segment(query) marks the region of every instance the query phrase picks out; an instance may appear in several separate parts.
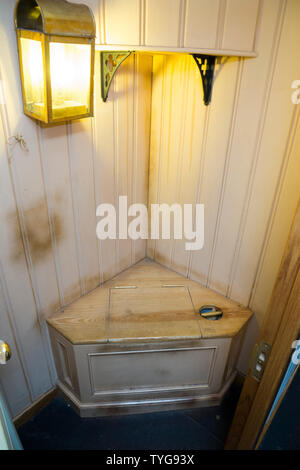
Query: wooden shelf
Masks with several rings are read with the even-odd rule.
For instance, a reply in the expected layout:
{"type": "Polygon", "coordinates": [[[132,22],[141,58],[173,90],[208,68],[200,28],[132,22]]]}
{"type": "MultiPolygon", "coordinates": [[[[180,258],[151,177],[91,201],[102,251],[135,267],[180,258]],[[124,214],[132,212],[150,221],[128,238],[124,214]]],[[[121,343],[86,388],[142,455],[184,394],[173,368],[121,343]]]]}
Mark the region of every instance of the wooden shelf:
{"type": "Polygon", "coordinates": [[[149,53],[154,54],[170,54],[174,53],[191,54],[204,54],[218,56],[226,56],[243,57],[254,58],[258,56],[257,51],[247,51],[214,49],[196,48],[178,48],[174,47],[154,46],[144,46],[122,45],[117,44],[115,45],[108,45],[96,44],[95,50],[99,52],[110,51],[126,51],[131,50],[137,52],[149,53]]]}

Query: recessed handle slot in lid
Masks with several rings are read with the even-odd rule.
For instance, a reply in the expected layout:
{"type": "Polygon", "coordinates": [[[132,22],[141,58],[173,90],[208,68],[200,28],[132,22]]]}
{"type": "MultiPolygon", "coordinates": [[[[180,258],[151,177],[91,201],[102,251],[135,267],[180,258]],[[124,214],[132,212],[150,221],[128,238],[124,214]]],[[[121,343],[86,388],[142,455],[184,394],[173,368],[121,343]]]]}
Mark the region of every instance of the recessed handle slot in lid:
{"type": "Polygon", "coordinates": [[[213,305],[203,305],[199,310],[200,315],[204,318],[208,320],[217,320],[221,319],[223,315],[223,311],[218,307],[213,305]]]}

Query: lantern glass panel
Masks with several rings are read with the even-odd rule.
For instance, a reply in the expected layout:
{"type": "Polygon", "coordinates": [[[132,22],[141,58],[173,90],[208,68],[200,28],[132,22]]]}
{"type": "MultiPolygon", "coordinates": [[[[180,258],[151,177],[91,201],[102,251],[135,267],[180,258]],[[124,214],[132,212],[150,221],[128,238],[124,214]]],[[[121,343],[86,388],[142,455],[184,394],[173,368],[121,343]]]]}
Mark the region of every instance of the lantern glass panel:
{"type": "Polygon", "coordinates": [[[43,53],[41,41],[21,37],[20,41],[22,57],[22,62],[23,84],[25,103],[25,109],[30,113],[42,119],[44,119],[46,113],[45,92],[44,67],[43,66],[43,53]]]}
{"type": "Polygon", "coordinates": [[[90,107],[91,68],[91,44],[83,44],[55,42],[50,42],[49,46],[50,56],[50,70],[52,109],[52,120],[59,120],[76,116],[85,115],[91,112],[90,107]]]}

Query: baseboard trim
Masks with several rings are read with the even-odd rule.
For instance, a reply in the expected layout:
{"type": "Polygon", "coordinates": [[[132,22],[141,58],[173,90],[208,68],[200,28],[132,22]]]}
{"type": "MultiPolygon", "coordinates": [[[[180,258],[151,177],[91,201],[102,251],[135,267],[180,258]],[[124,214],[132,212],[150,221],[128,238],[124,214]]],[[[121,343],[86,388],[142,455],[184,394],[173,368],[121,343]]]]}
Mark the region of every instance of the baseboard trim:
{"type": "Polygon", "coordinates": [[[62,383],[58,379],[57,386],[59,392],[63,397],[81,417],[93,417],[117,415],[136,414],[162,411],[179,410],[212,406],[218,406],[236,377],[235,371],[224,385],[220,392],[215,394],[199,396],[171,398],[150,400],[145,399],[133,402],[125,400],[121,402],[83,403],[62,383]]]}
{"type": "Polygon", "coordinates": [[[58,392],[56,387],[42,395],[38,400],[37,400],[13,419],[14,424],[16,428],[18,428],[25,423],[34,416],[46,406],[56,397],[58,392]]]}

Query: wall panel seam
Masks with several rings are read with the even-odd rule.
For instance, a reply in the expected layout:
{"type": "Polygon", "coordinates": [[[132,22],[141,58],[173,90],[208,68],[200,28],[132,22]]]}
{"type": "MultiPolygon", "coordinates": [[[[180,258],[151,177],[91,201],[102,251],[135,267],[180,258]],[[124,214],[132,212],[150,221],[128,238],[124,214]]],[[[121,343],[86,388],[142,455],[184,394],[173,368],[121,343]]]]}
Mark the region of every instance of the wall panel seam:
{"type": "MultiPolygon", "coordinates": [[[[196,194],[194,204],[195,208],[197,203],[201,203],[202,194],[203,188],[203,182],[205,162],[206,146],[207,142],[209,125],[210,115],[210,107],[205,107],[204,127],[203,129],[201,145],[200,154],[200,161],[198,170],[196,190],[196,194]]],[[[194,261],[194,253],[192,250],[190,253],[189,270],[188,277],[190,277],[190,270],[192,269],[194,261]]]]}
{"type": "Polygon", "coordinates": [[[83,296],[86,293],[83,272],[83,259],[81,245],[82,244],[80,235],[79,224],[79,214],[78,201],[74,174],[72,158],[72,146],[71,142],[72,130],[72,123],[67,121],[66,125],[67,147],[67,155],[69,176],[70,180],[71,192],[71,198],[73,221],[75,235],[76,257],[76,263],[78,268],[80,289],[83,296]]]}
{"type": "Polygon", "coordinates": [[[219,0],[218,21],[217,26],[217,30],[215,46],[218,50],[222,49],[223,37],[225,24],[225,20],[227,8],[227,0],[219,0]]]}
{"type": "MultiPolygon", "coordinates": [[[[195,120],[196,104],[196,100],[193,100],[192,109],[192,117],[191,121],[192,123],[190,131],[190,149],[189,162],[191,162],[193,157],[193,143],[195,128],[195,120]]],[[[187,272],[186,274],[187,278],[191,278],[192,258],[192,251],[188,251],[187,268],[187,272]]],[[[193,92],[193,96],[195,96],[196,88],[196,82],[194,79],[193,92]]],[[[197,196],[196,194],[195,202],[197,202],[197,196]]]]}
{"type": "MultiPolygon", "coordinates": [[[[137,72],[138,66],[138,58],[135,53],[133,56],[133,87],[132,91],[133,97],[133,122],[132,145],[132,181],[133,191],[131,203],[137,203],[137,190],[136,186],[137,180],[137,158],[138,160],[137,151],[137,123],[139,100],[138,94],[136,88],[136,84],[138,89],[139,76],[137,72]]],[[[136,244],[134,240],[132,240],[131,243],[132,244],[131,263],[134,264],[136,256],[136,244]]]]}
{"type": "MultiPolygon", "coordinates": [[[[169,105],[168,112],[169,120],[168,124],[167,141],[167,182],[169,182],[170,159],[170,152],[171,138],[172,122],[173,112],[172,114],[173,104],[172,96],[173,84],[173,80],[174,76],[172,72],[170,77],[169,96],[169,105]]],[[[169,267],[171,262],[170,258],[171,254],[171,246],[169,246],[168,261],[167,260],[169,267]]],[[[159,201],[160,203],[160,199],[159,197],[159,201]]]]}
{"type": "MultiPolygon", "coordinates": [[[[181,179],[182,175],[183,155],[183,149],[186,126],[187,106],[183,106],[180,135],[180,139],[178,147],[178,154],[176,176],[176,196],[175,203],[180,203],[181,197],[181,179]]],[[[190,75],[187,70],[187,62],[186,60],[183,68],[182,72],[184,83],[182,92],[183,96],[183,102],[186,103],[187,101],[187,94],[189,86],[190,80],[190,75]]],[[[171,241],[171,252],[170,263],[172,267],[173,265],[174,253],[177,241],[173,238],[171,241]]]]}
{"type": "Polygon", "coordinates": [[[186,8],[186,4],[188,0],[180,0],[179,13],[178,35],[177,43],[179,48],[183,47],[184,45],[184,41],[186,26],[186,20],[187,22],[186,14],[187,10],[186,8]]]}
{"type": "Polygon", "coordinates": [[[151,55],[151,72],[150,85],[149,118],[149,129],[147,145],[147,185],[145,201],[147,205],[148,213],[147,224],[148,222],[148,237],[145,241],[145,256],[148,256],[148,248],[150,237],[149,239],[150,227],[151,210],[150,191],[150,180],[151,174],[150,176],[151,154],[151,140],[153,120],[152,119],[152,109],[153,87],[153,69],[154,59],[151,55]]]}
{"type": "Polygon", "coordinates": [[[259,0],[256,22],[255,29],[254,38],[253,36],[252,50],[254,51],[256,50],[256,46],[258,42],[258,38],[259,30],[261,26],[262,9],[263,5],[263,0],[259,0]]]}
{"type": "Polygon", "coordinates": [[[105,0],[99,0],[99,25],[100,29],[99,34],[99,38],[100,42],[104,45],[107,44],[106,37],[106,32],[105,17],[106,13],[105,8],[105,0]]]}
{"type": "Polygon", "coordinates": [[[140,0],[140,22],[139,41],[140,45],[145,45],[145,10],[146,6],[145,4],[145,0],[140,0]]]}
{"type": "MultiPolygon", "coordinates": [[[[135,115],[134,110],[134,94],[135,72],[135,54],[131,56],[132,64],[130,67],[130,72],[126,74],[126,86],[124,91],[126,96],[127,124],[127,144],[126,148],[127,168],[127,192],[129,204],[132,204],[133,198],[134,189],[133,184],[133,166],[134,136],[134,127],[135,123],[134,118],[135,115]],[[130,107],[132,114],[132,127],[128,125],[129,121],[130,107]],[[131,104],[129,99],[132,94],[132,102],[131,104]],[[129,93],[130,84],[132,84],[132,87],[129,93]],[[130,81],[132,76],[132,82],[130,81]],[[131,129],[131,135],[129,134],[131,129]]],[[[131,264],[133,253],[133,241],[134,240],[130,239],[130,250],[129,259],[131,264]]],[[[128,228],[127,233],[128,235],[128,228]]]]}
{"type": "Polygon", "coordinates": [[[232,152],[232,146],[234,138],[237,118],[238,107],[239,101],[244,68],[244,59],[240,57],[236,77],[234,98],[233,101],[231,118],[230,127],[227,144],[226,153],[219,198],[214,233],[213,237],[213,241],[209,264],[207,278],[206,286],[209,287],[213,279],[211,279],[215,257],[219,236],[220,227],[225,195],[227,184],[229,170],[230,166],[232,152]]]}
{"type": "MultiPolygon", "coordinates": [[[[114,195],[114,204],[117,209],[118,206],[119,187],[118,168],[118,160],[119,162],[118,153],[119,148],[118,141],[118,118],[119,110],[118,101],[113,100],[113,130],[114,140],[113,138],[114,146],[113,150],[114,172],[114,184],[115,188],[114,195]]],[[[115,241],[115,246],[116,250],[115,251],[114,272],[120,272],[120,253],[119,242],[118,237],[115,241]]],[[[113,89],[113,98],[119,91],[119,87],[117,87],[118,82],[116,76],[111,86],[113,89]]],[[[116,211],[118,215],[120,211],[116,211]]],[[[118,228],[118,222],[117,225],[118,228]]]]}
{"type": "MultiPolygon", "coordinates": [[[[92,148],[93,162],[92,162],[94,190],[94,195],[95,211],[97,208],[98,203],[102,202],[100,197],[101,193],[100,184],[98,178],[96,177],[98,168],[99,160],[101,159],[101,155],[99,143],[99,138],[96,132],[96,128],[98,131],[98,119],[96,109],[94,111],[94,116],[91,120],[92,138],[92,148]]],[[[98,267],[100,286],[104,281],[104,276],[102,262],[102,251],[103,247],[102,242],[97,236],[98,263],[98,267]]],[[[99,60],[96,59],[95,64],[97,67],[97,71],[101,72],[100,71],[100,53],[99,56],[99,60]]],[[[98,221],[96,211],[95,212],[95,232],[96,230],[98,221]]],[[[100,76],[97,72],[94,78],[100,80],[100,76]]],[[[95,100],[98,98],[96,94],[95,100]]]]}
{"type": "Polygon", "coordinates": [[[64,290],[62,278],[60,261],[55,233],[53,214],[48,187],[47,174],[47,165],[44,156],[43,145],[43,140],[40,127],[37,124],[36,127],[38,136],[38,140],[39,152],[42,174],[43,182],[45,190],[45,195],[47,208],[50,233],[53,254],[56,274],[56,278],[60,300],[61,307],[65,305],[64,290]]]}
{"type": "Polygon", "coordinates": [[[144,0],[144,32],[143,30],[144,38],[144,45],[146,44],[147,32],[148,14],[149,8],[148,4],[148,0],[144,0]]]}
{"type": "MultiPolygon", "coordinates": [[[[96,233],[97,221],[97,217],[96,213],[97,207],[97,200],[96,191],[97,193],[96,184],[96,176],[95,165],[97,145],[97,141],[95,133],[96,121],[96,117],[93,117],[90,120],[91,131],[92,143],[92,171],[93,193],[94,206],[95,214],[94,212],[95,220],[95,231],[96,233]]],[[[97,249],[98,269],[99,281],[100,285],[103,281],[103,275],[101,267],[101,241],[97,236],[97,241],[96,245],[97,249]]],[[[96,116],[96,112],[95,115],[96,116]]]]}
{"type": "MultiPolygon", "coordinates": [[[[163,118],[165,114],[164,108],[166,101],[165,102],[166,93],[163,92],[165,86],[166,80],[166,56],[164,56],[163,59],[162,73],[163,73],[161,89],[161,99],[160,106],[161,110],[160,121],[159,146],[158,159],[157,172],[156,195],[156,200],[153,202],[157,203],[159,202],[160,188],[160,179],[162,159],[162,132],[163,118]]],[[[156,240],[154,240],[153,255],[153,259],[156,260],[156,240]]],[[[151,159],[151,154],[150,157],[151,159]]]]}

